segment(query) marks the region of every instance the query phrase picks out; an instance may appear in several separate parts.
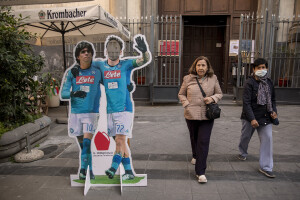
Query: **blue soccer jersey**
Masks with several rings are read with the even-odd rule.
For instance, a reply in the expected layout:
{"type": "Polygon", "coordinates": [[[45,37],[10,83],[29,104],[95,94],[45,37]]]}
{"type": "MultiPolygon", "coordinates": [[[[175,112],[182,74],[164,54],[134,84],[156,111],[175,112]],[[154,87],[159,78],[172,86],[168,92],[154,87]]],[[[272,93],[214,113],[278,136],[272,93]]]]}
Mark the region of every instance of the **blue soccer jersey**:
{"type": "Polygon", "coordinates": [[[134,67],[138,67],[135,63],[135,59],[128,59],[126,60],[121,60],[117,65],[113,66],[108,65],[107,61],[96,61],[97,65],[99,65],[103,77],[102,81],[105,88],[107,99],[107,113],[113,113],[126,111],[131,112],[133,111],[132,107],[132,103],[129,91],[126,86],[130,84],[131,73],[134,67]]]}
{"type": "Polygon", "coordinates": [[[67,69],[70,70],[65,74],[64,81],[61,92],[62,99],[71,99],[71,113],[99,113],[100,100],[101,92],[100,88],[100,84],[102,77],[99,66],[96,66],[93,61],[91,67],[87,69],[79,69],[79,75],[75,79],[71,72],[71,68],[67,69]],[[88,94],[83,98],[77,97],[71,97],[70,94],[71,91],[75,92],[76,91],[84,91],[88,94]]]}

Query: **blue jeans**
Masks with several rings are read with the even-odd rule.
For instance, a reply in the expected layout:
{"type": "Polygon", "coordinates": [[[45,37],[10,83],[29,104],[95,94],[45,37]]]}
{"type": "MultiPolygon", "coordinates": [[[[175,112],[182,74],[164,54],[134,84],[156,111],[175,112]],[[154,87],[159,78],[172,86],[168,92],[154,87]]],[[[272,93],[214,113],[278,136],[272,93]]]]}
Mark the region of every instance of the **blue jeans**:
{"type": "MultiPolygon", "coordinates": [[[[266,125],[260,125],[260,126],[256,128],[260,141],[260,157],[259,161],[260,165],[260,168],[266,171],[272,171],[273,167],[273,157],[272,136],[272,124],[268,124],[266,125]]],[[[253,134],[255,130],[256,129],[252,127],[250,122],[246,120],[242,120],[242,125],[241,136],[239,146],[239,150],[242,156],[243,156],[247,157],[248,153],[247,154],[248,146],[248,145],[253,134]]]]}

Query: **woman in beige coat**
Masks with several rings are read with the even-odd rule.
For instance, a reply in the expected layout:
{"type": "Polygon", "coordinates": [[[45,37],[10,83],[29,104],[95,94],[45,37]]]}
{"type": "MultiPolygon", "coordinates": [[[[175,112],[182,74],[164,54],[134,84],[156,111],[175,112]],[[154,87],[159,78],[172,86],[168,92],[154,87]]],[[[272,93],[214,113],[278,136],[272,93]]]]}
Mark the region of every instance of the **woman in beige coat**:
{"type": "Polygon", "coordinates": [[[189,131],[190,135],[193,157],[192,163],[195,162],[195,169],[196,175],[199,183],[207,183],[207,178],[205,177],[206,163],[209,147],[210,138],[212,129],[213,128],[214,120],[209,120],[206,116],[206,105],[214,102],[216,103],[223,97],[222,92],[216,75],[214,75],[214,72],[208,58],[201,56],[194,61],[189,70],[189,74],[184,77],[182,85],[180,90],[178,96],[184,108],[184,114],[189,131]],[[204,99],[197,83],[196,77],[197,78],[206,95],[204,99]]]}

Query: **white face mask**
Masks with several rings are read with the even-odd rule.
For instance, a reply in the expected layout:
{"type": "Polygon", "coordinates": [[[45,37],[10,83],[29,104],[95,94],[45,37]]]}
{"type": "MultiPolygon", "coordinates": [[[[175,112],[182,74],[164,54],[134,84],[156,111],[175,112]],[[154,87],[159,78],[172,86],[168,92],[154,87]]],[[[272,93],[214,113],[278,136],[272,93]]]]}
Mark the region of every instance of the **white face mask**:
{"type": "Polygon", "coordinates": [[[263,77],[267,74],[267,70],[257,70],[255,73],[256,76],[259,77],[263,77]]]}

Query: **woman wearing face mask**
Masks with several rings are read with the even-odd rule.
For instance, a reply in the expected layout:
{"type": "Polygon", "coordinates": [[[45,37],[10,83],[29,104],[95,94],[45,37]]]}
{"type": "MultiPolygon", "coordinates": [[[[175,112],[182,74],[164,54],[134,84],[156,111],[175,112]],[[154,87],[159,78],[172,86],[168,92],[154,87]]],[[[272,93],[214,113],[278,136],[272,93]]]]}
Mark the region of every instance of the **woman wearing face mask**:
{"type": "Polygon", "coordinates": [[[209,104],[213,102],[217,102],[223,97],[222,93],[217,77],[214,73],[211,65],[208,59],[203,56],[199,56],[193,63],[189,70],[189,75],[185,76],[180,90],[178,96],[184,108],[184,115],[189,130],[192,149],[193,158],[191,163],[195,165],[195,172],[199,183],[206,183],[207,179],[205,175],[206,167],[206,162],[208,154],[209,148],[210,138],[214,122],[214,120],[209,120],[206,116],[206,104],[209,104]],[[198,79],[199,83],[203,89],[207,97],[203,97],[198,84],[197,80],[198,79]]]}
{"type": "Polygon", "coordinates": [[[272,137],[272,123],[278,125],[277,113],[275,95],[274,87],[272,81],[268,77],[268,64],[266,60],[262,58],[259,58],[254,61],[253,71],[253,75],[249,77],[245,83],[244,87],[243,100],[243,109],[241,117],[242,122],[242,126],[241,135],[239,146],[240,155],[238,155],[238,159],[244,161],[247,159],[248,152],[247,154],[248,145],[253,134],[256,129],[259,135],[260,143],[260,160],[259,158],[260,167],[259,171],[267,177],[274,178],[275,176],[272,171],[273,167],[272,137]]]}

